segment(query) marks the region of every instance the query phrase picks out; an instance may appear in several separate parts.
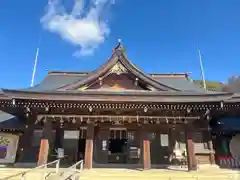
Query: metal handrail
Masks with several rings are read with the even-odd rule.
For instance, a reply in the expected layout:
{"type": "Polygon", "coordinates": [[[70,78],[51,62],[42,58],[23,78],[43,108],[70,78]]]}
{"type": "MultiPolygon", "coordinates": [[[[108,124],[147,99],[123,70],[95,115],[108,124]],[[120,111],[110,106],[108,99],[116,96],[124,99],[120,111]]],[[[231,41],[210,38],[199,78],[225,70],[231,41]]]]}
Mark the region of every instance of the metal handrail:
{"type": "Polygon", "coordinates": [[[61,180],[71,179],[70,178],[73,177],[72,179],[76,179],[76,173],[78,173],[83,170],[83,166],[84,162],[85,161],[81,160],[79,161],[73,165],[67,168],[67,170],[61,173],[59,177],[60,177],[61,180]],[[72,173],[68,174],[67,174],[66,178],[64,175],[67,173],[69,173],[69,170],[70,169],[72,170],[73,168],[73,171],[70,171],[72,173]],[[80,169],[77,169],[77,166],[80,165],[80,169]]]}
{"type": "MultiPolygon", "coordinates": [[[[21,176],[20,179],[23,180],[24,180],[26,174],[33,171],[37,169],[46,168],[47,168],[48,165],[56,164],[55,173],[58,173],[59,169],[60,161],[60,159],[44,164],[31,169],[24,172],[19,173],[6,177],[0,180],[6,180],[10,179],[14,177],[21,176]]],[[[49,173],[45,174],[47,173],[44,174],[44,179],[46,179],[46,176],[50,174],[49,173]]]]}

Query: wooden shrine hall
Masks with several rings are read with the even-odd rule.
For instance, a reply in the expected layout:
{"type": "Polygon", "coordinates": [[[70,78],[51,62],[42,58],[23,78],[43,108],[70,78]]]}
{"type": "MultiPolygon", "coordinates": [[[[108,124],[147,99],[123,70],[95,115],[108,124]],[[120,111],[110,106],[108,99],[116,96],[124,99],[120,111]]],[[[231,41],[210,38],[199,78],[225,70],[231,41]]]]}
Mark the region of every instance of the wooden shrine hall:
{"type": "MultiPolygon", "coordinates": [[[[218,117],[230,112],[239,112],[239,98],[232,93],[206,91],[191,81],[188,73],[170,74],[146,74],[129,61],[120,42],[119,42],[106,62],[95,71],[87,72],[50,72],[43,81],[33,87],[25,89],[1,89],[0,94],[0,115],[12,117],[4,123],[0,123],[1,132],[5,134],[15,134],[19,139],[13,151],[15,159],[11,163],[28,162],[42,164],[57,158],[57,152],[61,150],[63,163],[72,164],[84,158],[85,168],[90,169],[96,166],[117,164],[130,167],[138,166],[147,169],[159,166],[186,163],[188,170],[196,170],[199,164],[215,164],[215,157],[211,137],[211,129],[208,122],[214,117],[218,117]]],[[[7,156],[0,153],[0,160],[7,156]]],[[[0,141],[0,145],[5,144],[0,141]]]]}

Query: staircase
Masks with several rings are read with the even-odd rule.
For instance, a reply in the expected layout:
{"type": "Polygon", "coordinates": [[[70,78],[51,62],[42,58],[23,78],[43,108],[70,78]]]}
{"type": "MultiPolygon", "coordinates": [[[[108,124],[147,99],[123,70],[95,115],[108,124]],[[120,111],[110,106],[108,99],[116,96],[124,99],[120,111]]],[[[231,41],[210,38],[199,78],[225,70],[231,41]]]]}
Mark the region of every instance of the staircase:
{"type": "Polygon", "coordinates": [[[44,177],[47,177],[55,173],[55,174],[59,172],[59,170],[60,160],[56,160],[33,168],[1,168],[0,171],[0,180],[38,180],[47,179],[44,177]],[[55,168],[52,168],[52,166],[55,166],[55,168]]]}
{"type": "MultiPolygon", "coordinates": [[[[21,176],[21,173],[25,172],[31,169],[21,168],[1,168],[0,171],[0,180],[5,179],[8,177],[9,177],[8,180],[20,180],[21,176]],[[11,177],[10,176],[15,176],[14,177],[9,178],[11,177]],[[16,174],[20,174],[18,175],[16,174]]],[[[48,169],[38,169],[32,172],[28,172],[25,176],[25,179],[23,180],[42,180],[45,173],[48,172],[54,172],[54,169],[50,168],[48,169]]]]}

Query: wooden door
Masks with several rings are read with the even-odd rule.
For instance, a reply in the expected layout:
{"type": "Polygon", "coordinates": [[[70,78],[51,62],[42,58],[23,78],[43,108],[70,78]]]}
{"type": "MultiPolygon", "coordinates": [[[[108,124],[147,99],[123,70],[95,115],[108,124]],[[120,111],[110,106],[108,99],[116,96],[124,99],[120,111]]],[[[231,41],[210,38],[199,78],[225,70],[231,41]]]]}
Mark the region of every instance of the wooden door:
{"type": "Polygon", "coordinates": [[[94,161],[100,164],[104,164],[108,163],[108,144],[109,130],[107,129],[100,129],[97,133],[95,137],[94,144],[94,161]]]}
{"type": "Polygon", "coordinates": [[[128,139],[127,144],[128,154],[127,163],[132,164],[136,164],[140,163],[141,155],[141,135],[138,131],[134,130],[130,131],[128,131],[127,136],[128,139]]]}
{"type": "Polygon", "coordinates": [[[169,162],[169,157],[168,140],[168,134],[165,134],[157,132],[154,132],[149,134],[150,136],[151,142],[150,140],[151,158],[151,163],[154,164],[168,164],[169,162]]]}

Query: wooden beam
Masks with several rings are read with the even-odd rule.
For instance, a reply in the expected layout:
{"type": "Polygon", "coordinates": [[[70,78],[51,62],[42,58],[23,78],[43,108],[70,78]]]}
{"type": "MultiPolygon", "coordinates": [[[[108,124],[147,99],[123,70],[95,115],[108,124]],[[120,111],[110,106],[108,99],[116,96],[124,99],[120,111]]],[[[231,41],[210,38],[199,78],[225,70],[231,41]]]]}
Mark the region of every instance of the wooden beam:
{"type": "Polygon", "coordinates": [[[87,119],[92,118],[98,120],[100,119],[98,118],[108,119],[115,118],[126,119],[126,120],[130,119],[155,120],[166,120],[166,118],[170,120],[182,120],[183,118],[187,120],[195,120],[200,119],[200,116],[165,116],[141,116],[133,115],[135,116],[123,115],[83,115],[85,114],[81,115],[71,114],[66,115],[62,114],[53,114],[49,115],[39,114],[38,117],[38,119],[40,119],[44,117],[47,118],[63,118],[61,117],[70,118],[78,118],[87,119]]]}
{"type": "Polygon", "coordinates": [[[39,154],[38,161],[38,165],[42,165],[47,163],[48,161],[48,156],[50,148],[50,141],[52,137],[51,138],[52,134],[52,121],[46,121],[44,125],[43,131],[43,135],[41,140],[39,154]]]}
{"type": "Polygon", "coordinates": [[[93,146],[94,130],[94,126],[93,124],[89,124],[87,128],[87,132],[86,143],[85,152],[84,163],[85,163],[84,165],[86,169],[90,169],[92,168],[93,156],[93,146]]]}
{"type": "Polygon", "coordinates": [[[147,170],[151,169],[151,156],[150,151],[151,153],[150,148],[150,142],[148,134],[148,132],[144,131],[143,134],[142,138],[143,136],[143,169],[145,170],[147,170]]]}

